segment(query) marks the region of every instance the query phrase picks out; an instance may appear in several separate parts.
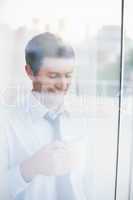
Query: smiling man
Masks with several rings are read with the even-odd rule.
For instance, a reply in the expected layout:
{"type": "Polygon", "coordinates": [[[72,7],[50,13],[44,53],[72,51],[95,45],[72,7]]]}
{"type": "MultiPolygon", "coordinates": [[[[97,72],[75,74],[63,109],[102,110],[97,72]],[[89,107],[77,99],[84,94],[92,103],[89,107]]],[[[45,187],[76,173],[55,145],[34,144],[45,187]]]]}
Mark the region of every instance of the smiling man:
{"type": "Polygon", "coordinates": [[[77,117],[73,117],[69,111],[65,109],[64,102],[64,98],[70,86],[75,63],[75,57],[73,49],[70,45],[66,44],[62,39],[53,34],[47,32],[36,36],[30,40],[26,46],[25,52],[26,64],[25,69],[28,76],[32,82],[32,90],[28,97],[28,110],[27,107],[27,97],[26,100],[26,106],[20,106],[10,112],[8,116],[8,127],[6,123],[5,147],[3,153],[7,159],[7,170],[10,194],[12,199],[17,200],[88,200],[87,175],[87,153],[88,137],[87,122],[83,118],[77,117]],[[6,153],[5,149],[9,149],[6,153]]]}
{"type": "Polygon", "coordinates": [[[69,87],[71,79],[74,66],[74,52],[71,46],[67,45],[59,38],[49,33],[45,33],[35,37],[27,44],[26,51],[26,71],[29,77],[32,79],[33,83],[33,90],[39,92],[66,93],[69,87]]]}

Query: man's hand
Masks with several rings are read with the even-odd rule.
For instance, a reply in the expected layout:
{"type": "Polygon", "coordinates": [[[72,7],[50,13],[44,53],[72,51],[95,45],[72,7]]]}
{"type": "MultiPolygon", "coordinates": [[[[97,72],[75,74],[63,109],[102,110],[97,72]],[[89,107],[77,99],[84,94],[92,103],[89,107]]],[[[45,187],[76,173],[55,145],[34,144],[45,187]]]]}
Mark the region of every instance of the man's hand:
{"type": "Polygon", "coordinates": [[[76,149],[73,145],[74,144],[69,145],[66,143],[65,143],[58,141],[54,141],[56,142],[47,145],[40,150],[36,153],[28,160],[24,161],[21,166],[21,171],[22,175],[26,181],[30,181],[33,177],[37,175],[42,174],[46,176],[57,176],[66,174],[75,169],[79,163],[78,155],[76,149]]]}

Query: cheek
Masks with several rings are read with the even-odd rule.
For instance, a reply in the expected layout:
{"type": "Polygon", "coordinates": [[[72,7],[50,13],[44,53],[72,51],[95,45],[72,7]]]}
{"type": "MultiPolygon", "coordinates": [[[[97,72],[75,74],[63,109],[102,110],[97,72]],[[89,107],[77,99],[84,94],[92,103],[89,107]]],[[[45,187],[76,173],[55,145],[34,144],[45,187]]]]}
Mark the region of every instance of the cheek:
{"type": "Polygon", "coordinates": [[[38,77],[38,82],[42,85],[46,86],[51,85],[53,84],[53,80],[52,80],[47,77],[43,78],[45,77],[38,77]]]}
{"type": "Polygon", "coordinates": [[[56,86],[56,81],[54,80],[49,79],[45,79],[45,81],[42,81],[41,84],[43,88],[54,88],[55,84],[56,86]]]}
{"type": "Polygon", "coordinates": [[[67,82],[68,86],[69,84],[70,86],[72,79],[69,79],[67,82]]]}

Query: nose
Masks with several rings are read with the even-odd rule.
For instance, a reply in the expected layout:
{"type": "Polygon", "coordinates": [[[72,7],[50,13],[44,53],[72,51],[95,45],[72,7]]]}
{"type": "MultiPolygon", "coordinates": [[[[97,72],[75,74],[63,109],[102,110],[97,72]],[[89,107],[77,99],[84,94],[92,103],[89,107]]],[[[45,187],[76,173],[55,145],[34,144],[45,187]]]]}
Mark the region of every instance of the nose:
{"type": "Polygon", "coordinates": [[[68,89],[69,83],[67,79],[68,78],[60,78],[60,79],[56,85],[56,88],[61,91],[66,91],[68,89]]]}

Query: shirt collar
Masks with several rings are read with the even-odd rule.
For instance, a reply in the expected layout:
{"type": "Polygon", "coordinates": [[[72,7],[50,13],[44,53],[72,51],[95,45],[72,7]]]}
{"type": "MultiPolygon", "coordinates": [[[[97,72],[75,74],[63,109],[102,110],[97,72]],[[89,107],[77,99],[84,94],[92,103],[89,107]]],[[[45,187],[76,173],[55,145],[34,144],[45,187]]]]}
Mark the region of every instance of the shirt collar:
{"type": "Polygon", "coordinates": [[[28,112],[31,114],[31,118],[36,121],[37,120],[39,120],[44,117],[47,112],[49,111],[47,107],[46,106],[41,104],[38,99],[34,96],[33,92],[30,92],[29,99],[29,108],[28,112]]]}
{"type": "Polygon", "coordinates": [[[45,117],[45,115],[49,112],[50,112],[54,115],[56,115],[60,113],[64,114],[62,115],[68,117],[69,117],[69,110],[64,106],[66,105],[61,106],[59,110],[56,112],[47,108],[45,105],[41,104],[37,98],[35,97],[33,92],[30,92],[28,100],[27,112],[29,112],[31,116],[31,117],[34,122],[39,120],[45,117]]]}

